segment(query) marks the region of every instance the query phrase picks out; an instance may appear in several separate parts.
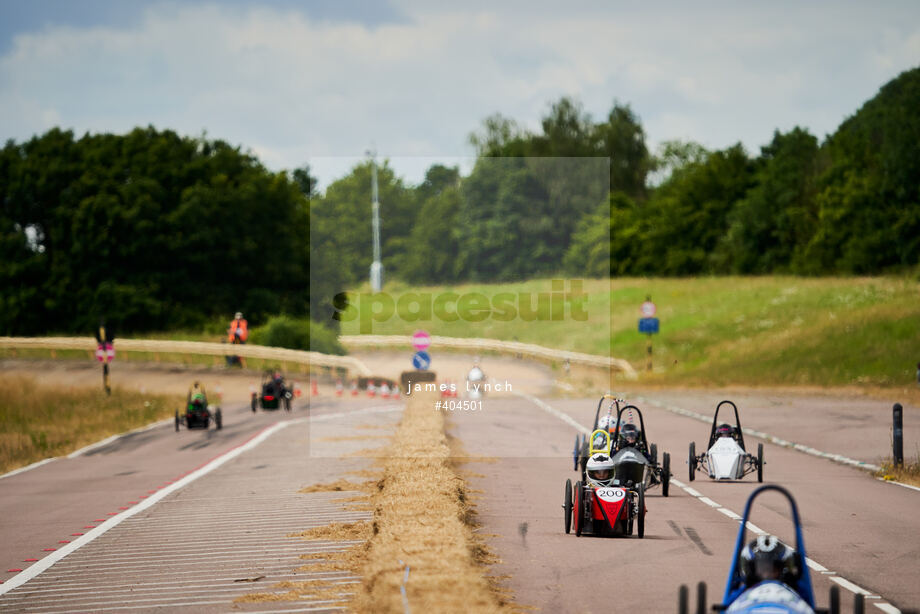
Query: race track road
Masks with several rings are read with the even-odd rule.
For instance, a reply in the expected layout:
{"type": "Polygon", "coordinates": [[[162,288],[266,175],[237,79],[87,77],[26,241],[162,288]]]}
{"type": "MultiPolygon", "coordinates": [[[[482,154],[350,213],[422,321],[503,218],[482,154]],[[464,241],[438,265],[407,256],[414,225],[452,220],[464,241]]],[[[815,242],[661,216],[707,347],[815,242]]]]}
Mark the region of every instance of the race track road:
{"type": "MultiPolygon", "coordinates": [[[[688,479],[688,442],[696,440],[698,452],[708,439],[709,425],[661,408],[676,405],[711,417],[716,402],[726,397],[712,394],[644,392],[640,403],[650,440],[658,444],[659,456],[670,451],[673,475],[689,492],[672,483],[670,497],[662,498],[659,487],[649,491],[645,539],[580,537],[564,534],[562,504],[566,479],[578,480],[571,457],[576,428],[531,398],[486,398],[481,412],[451,412],[450,433],[464,443],[466,452],[485,459],[467,464],[484,534],[503,563],[495,567],[494,574],[511,576],[506,582],[519,604],[547,612],[676,612],[678,585],[706,581],[712,604],[721,598],[739,522],[747,497],[757,485],[755,474],[733,483],[715,483],[699,472],[691,485],[688,479]]],[[[806,551],[819,571],[811,572],[819,607],[826,607],[832,581],[840,585],[844,613],[851,611],[852,590],[864,589],[871,595],[866,611],[890,612],[920,604],[920,492],[873,479],[868,472],[765,442],[765,482],[783,485],[796,497],[804,524],[806,551]]],[[[760,397],[752,393],[739,402],[743,426],[770,431],[775,422],[787,438],[796,432],[810,441],[810,445],[840,454],[852,449],[856,455],[876,462],[865,440],[875,437],[881,441],[878,456],[887,454],[884,426],[884,408],[846,406],[817,397],[760,397]],[[849,442],[856,436],[836,414],[850,414],[852,428],[862,434],[863,442],[854,448],[849,442]],[[861,413],[876,417],[874,421],[855,417],[861,413]],[[770,407],[781,408],[771,421],[770,407]],[[823,438],[821,424],[829,425],[823,438]]],[[[794,544],[790,514],[782,499],[773,492],[760,497],[750,520],[757,526],[794,544]]],[[[592,423],[597,399],[569,400],[546,398],[541,402],[586,426],[592,423]]],[[[910,424],[916,424],[920,411],[908,407],[910,424]]],[[[757,439],[746,435],[747,447],[756,450],[757,439]]]]}
{"type": "MultiPolygon", "coordinates": [[[[0,479],[0,536],[4,583],[0,585],[0,611],[41,612],[246,611],[309,611],[335,609],[335,600],[233,604],[234,599],[250,592],[285,592],[271,586],[280,581],[319,578],[341,583],[345,594],[358,579],[349,573],[294,571],[304,564],[301,554],[342,549],[348,542],[304,542],[287,535],[330,523],[367,519],[367,512],[348,511],[339,500],[350,493],[297,493],[305,485],[339,479],[348,471],[366,468],[359,458],[339,458],[351,451],[372,446],[348,436],[358,424],[386,427],[399,420],[400,403],[365,399],[334,404],[314,403],[311,409],[296,405],[293,412],[251,412],[248,407],[225,408],[223,430],[175,432],[172,422],[125,436],[73,458],[61,458],[30,470],[0,479]]],[[[374,430],[375,438],[388,430],[374,430]]]]}

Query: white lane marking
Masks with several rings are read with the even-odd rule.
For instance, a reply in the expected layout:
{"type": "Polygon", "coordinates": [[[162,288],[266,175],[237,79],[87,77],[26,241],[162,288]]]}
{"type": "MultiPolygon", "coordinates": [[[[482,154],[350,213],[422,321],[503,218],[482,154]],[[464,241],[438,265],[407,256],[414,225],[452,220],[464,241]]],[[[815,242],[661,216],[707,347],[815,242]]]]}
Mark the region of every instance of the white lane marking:
{"type": "MultiPolygon", "coordinates": [[[[875,472],[881,470],[881,466],[846,457],[840,454],[824,452],[808,446],[790,441],[753,429],[743,427],[742,432],[781,446],[797,450],[810,455],[831,460],[840,463],[855,466],[875,472]]],[[[672,404],[662,403],[640,396],[633,396],[637,400],[664,409],[669,412],[699,420],[706,423],[711,424],[711,418],[693,411],[682,408],[672,404]]]]}
{"type": "Polygon", "coordinates": [[[840,576],[834,575],[836,576],[830,576],[829,579],[841,586],[854,593],[861,594],[867,597],[873,597],[874,595],[870,592],[840,576]]]}
{"type": "MultiPolygon", "coordinates": [[[[128,606],[124,606],[105,608],[94,608],[93,611],[101,611],[129,609],[149,609],[159,607],[183,607],[216,604],[226,604],[226,601],[197,601],[195,602],[158,605],[128,606]]],[[[280,612],[328,611],[332,609],[345,610],[344,606],[329,605],[325,607],[320,607],[306,608],[295,610],[284,610],[280,612]]],[[[322,600],[310,601],[311,604],[335,604],[342,603],[346,599],[338,600],[322,600]]],[[[57,614],[86,614],[86,609],[80,610],[63,610],[57,614]]],[[[269,612],[279,612],[279,609],[274,611],[267,611],[265,614],[269,612]]],[[[245,614],[252,614],[249,611],[245,614]]]]}
{"type": "MultiPolygon", "coordinates": [[[[781,446],[791,448],[816,457],[827,459],[838,463],[848,465],[875,472],[881,471],[882,467],[874,464],[861,461],[844,456],[840,454],[824,452],[808,446],[788,441],[761,431],[743,427],[742,432],[781,446]]],[[[637,400],[651,404],[676,414],[696,419],[711,425],[711,421],[707,416],[672,405],[660,403],[640,396],[634,396],[637,400]]],[[[911,489],[920,492],[920,488],[894,480],[886,480],[882,478],[876,478],[881,481],[911,489]]]]}
{"type": "Polygon", "coordinates": [[[58,457],[52,457],[31,464],[11,471],[0,476],[0,480],[1,479],[25,472],[43,465],[58,459],[58,457]]]}
{"type": "MultiPolygon", "coordinates": [[[[570,416],[550,406],[543,401],[522,393],[515,393],[516,395],[530,400],[549,413],[574,426],[579,431],[590,434],[589,430],[579,424],[570,416]]],[[[731,511],[673,477],[669,481],[689,494],[695,499],[727,515],[723,510],[731,511]]],[[[828,577],[833,581],[853,592],[859,592],[865,595],[872,595],[872,593],[845,579],[833,572],[827,570],[828,577]]],[[[703,415],[678,408],[673,409],[665,408],[676,413],[704,419],[703,415]]],[[[748,521],[747,528],[753,532],[763,534],[763,530],[748,521]]],[[[806,556],[806,563],[810,566],[812,562],[826,571],[827,569],[806,556]]],[[[900,610],[889,604],[885,604],[891,608],[890,613],[895,614],[900,614],[900,610]]],[[[661,405],[639,397],[633,397],[645,402],[661,405]]],[[[743,518],[733,512],[739,522],[743,518]]],[[[711,422],[705,418],[705,422],[711,422]]]]}
{"type": "MultiPolygon", "coordinates": [[[[255,588],[261,588],[268,592],[280,593],[278,587],[268,586],[260,587],[248,583],[244,584],[227,585],[227,588],[216,588],[212,585],[201,586],[194,590],[167,590],[168,587],[137,591],[118,591],[132,593],[126,596],[92,594],[84,595],[73,595],[67,594],[58,596],[50,595],[42,595],[42,606],[29,606],[29,610],[41,608],[72,607],[99,605],[104,605],[114,603],[140,603],[148,601],[170,601],[178,599],[204,599],[222,594],[231,593],[228,597],[232,597],[232,593],[249,593],[255,588]],[[169,597],[162,597],[168,593],[169,597]]],[[[360,578],[329,583],[337,586],[351,588],[361,582],[360,578]]],[[[4,606],[11,606],[31,601],[31,597],[4,600],[4,606]]],[[[293,581],[298,579],[292,576],[293,581]]]]}
{"type": "Polygon", "coordinates": [[[920,491],[918,487],[904,483],[893,480],[886,480],[883,478],[876,478],[880,481],[900,486],[917,491],[920,491]]]}
{"type": "MultiPolygon", "coordinates": [[[[122,437],[148,430],[174,422],[174,417],[166,419],[123,433],[114,435],[79,449],[63,457],[51,457],[11,471],[0,475],[0,480],[33,469],[60,458],[66,458],[71,459],[108,444],[122,437]]],[[[314,418],[301,418],[296,420],[324,421],[357,413],[385,413],[399,410],[403,407],[391,405],[365,410],[359,410],[351,412],[338,412],[326,414],[321,414],[314,418]]]]}
{"type": "Polygon", "coordinates": [[[900,610],[893,606],[887,603],[873,603],[873,605],[884,612],[888,614],[900,614],[900,610]]]}
{"type": "Polygon", "coordinates": [[[570,416],[569,415],[554,408],[544,402],[540,399],[531,395],[518,392],[513,393],[530,401],[561,420],[569,424],[578,430],[586,434],[590,434],[591,431],[585,428],[570,416]]]}
{"type": "MultiPolygon", "coordinates": [[[[200,585],[201,579],[179,580],[164,582],[150,582],[114,585],[81,586],[65,588],[57,588],[33,590],[21,590],[16,592],[15,597],[18,599],[25,595],[44,594],[62,592],[74,593],[81,592],[97,592],[104,591],[108,594],[149,590],[182,589],[189,587],[182,584],[200,585]]],[[[208,575],[209,585],[218,587],[223,586],[238,586],[257,587],[261,585],[251,582],[239,582],[239,577],[215,578],[208,575]]],[[[299,573],[295,574],[272,574],[272,578],[265,577],[266,582],[274,582],[282,578],[291,578],[300,579],[316,577],[316,574],[299,573]]],[[[360,577],[344,572],[336,572],[344,575],[334,578],[322,577],[331,583],[350,582],[359,581],[360,577]]],[[[13,600],[14,596],[5,598],[4,603],[13,600]]],[[[264,571],[260,569],[260,574],[264,571]]]]}
{"type": "Polygon", "coordinates": [[[266,428],[250,439],[227,452],[211,460],[203,466],[157,492],[138,504],[110,518],[98,526],[45,557],[3,583],[0,587],[0,596],[30,580],[81,547],[91,542],[129,518],[151,507],[165,497],[213,471],[227,462],[260,444],[276,432],[288,426],[305,422],[319,421],[365,413],[379,413],[398,410],[403,406],[386,407],[335,413],[314,417],[305,417],[279,422],[266,428]]]}

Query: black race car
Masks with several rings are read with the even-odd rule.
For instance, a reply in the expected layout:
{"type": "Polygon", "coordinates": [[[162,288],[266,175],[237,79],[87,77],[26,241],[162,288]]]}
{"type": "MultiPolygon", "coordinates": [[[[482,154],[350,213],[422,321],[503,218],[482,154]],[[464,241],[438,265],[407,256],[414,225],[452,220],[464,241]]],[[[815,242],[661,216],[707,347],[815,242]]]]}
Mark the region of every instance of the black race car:
{"type": "Polygon", "coordinates": [[[212,420],[213,420],[217,430],[222,429],[222,414],[220,406],[214,407],[208,404],[206,394],[201,389],[189,392],[185,411],[181,413],[177,410],[175,414],[175,429],[177,432],[182,424],[188,429],[199,428],[208,429],[212,420]]]}
{"type": "Polygon", "coordinates": [[[257,408],[260,407],[264,410],[276,410],[283,406],[286,411],[291,411],[292,400],[294,395],[292,387],[287,386],[282,375],[278,372],[266,371],[263,375],[260,386],[260,392],[252,392],[251,406],[252,412],[256,412],[257,408]]]}

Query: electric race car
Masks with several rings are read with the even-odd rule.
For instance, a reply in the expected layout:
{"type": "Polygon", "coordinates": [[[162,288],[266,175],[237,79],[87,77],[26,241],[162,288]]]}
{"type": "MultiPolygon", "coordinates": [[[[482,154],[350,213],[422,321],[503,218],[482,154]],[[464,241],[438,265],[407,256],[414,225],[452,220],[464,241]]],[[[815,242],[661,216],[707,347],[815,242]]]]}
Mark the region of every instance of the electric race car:
{"type": "Polygon", "coordinates": [[[278,372],[266,371],[263,375],[260,386],[260,392],[252,391],[251,406],[252,412],[256,412],[259,407],[265,410],[276,410],[283,406],[286,411],[291,411],[291,405],[293,397],[293,390],[287,386],[282,375],[278,372]]]}
{"type": "Polygon", "coordinates": [[[589,437],[580,439],[576,436],[576,444],[573,453],[575,469],[581,464],[582,481],[587,482],[586,467],[589,458],[599,452],[609,455],[617,468],[617,478],[623,484],[630,480],[635,484],[644,483],[645,491],[660,484],[663,496],[668,497],[670,478],[670,456],[667,452],[662,455],[662,464],[658,464],[658,452],[656,444],[648,444],[642,412],[634,405],[627,405],[625,401],[605,394],[599,401],[594,420],[595,429],[589,437]],[[600,412],[605,399],[610,401],[606,415],[600,412]]]}
{"type": "MultiPolygon", "coordinates": [[[[830,588],[830,608],[817,609],[808,567],[799,513],[794,498],[785,488],[775,485],[765,485],[756,489],[747,500],[736,541],[725,591],[721,603],[713,605],[711,611],[719,611],[731,614],[839,614],[840,610],[838,586],[830,588]],[[762,533],[754,540],[746,544],[746,533],[752,504],[757,496],[767,491],[777,491],[785,497],[790,505],[795,529],[796,544],[794,550],[773,536],[762,533]]],[[[707,614],[706,584],[701,581],[697,588],[696,614],[707,614]]],[[[679,589],[678,610],[680,614],[689,614],[689,589],[683,584],[679,589]]],[[[864,613],[864,596],[856,593],[853,612],[864,613]]]]}
{"type": "Polygon", "coordinates": [[[707,451],[700,455],[696,454],[695,441],[689,444],[688,462],[689,466],[689,480],[694,481],[696,470],[705,471],[713,480],[737,480],[756,470],[758,483],[763,481],[763,443],[758,443],[756,456],[748,453],[745,446],[737,406],[729,400],[724,400],[717,405],[712,425],[707,451]],[[718,422],[719,410],[724,405],[730,405],[734,411],[735,426],[718,422]]]}
{"type": "Polygon", "coordinates": [[[218,431],[222,428],[222,414],[220,406],[214,407],[208,404],[206,395],[203,389],[198,388],[196,383],[196,387],[188,393],[186,409],[182,414],[177,410],[175,414],[175,430],[179,431],[180,425],[184,425],[187,429],[198,428],[208,429],[212,418],[218,431]]]}
{"type": "Polygon", "coordinates": [[[610,456],[600,452],[588,459],[586,472],[587,478],[586,482],[578,481],[573,486],[570,479],[566,481],[563,505],[565,532],[570,534],[573,524],[576,536],[586,535],[611,536],[630,536],[635,533],[639,538],[644,538],[645,504],[645,485],[641,482],[622,485],[615,478],[615,467],[610,456]]]}

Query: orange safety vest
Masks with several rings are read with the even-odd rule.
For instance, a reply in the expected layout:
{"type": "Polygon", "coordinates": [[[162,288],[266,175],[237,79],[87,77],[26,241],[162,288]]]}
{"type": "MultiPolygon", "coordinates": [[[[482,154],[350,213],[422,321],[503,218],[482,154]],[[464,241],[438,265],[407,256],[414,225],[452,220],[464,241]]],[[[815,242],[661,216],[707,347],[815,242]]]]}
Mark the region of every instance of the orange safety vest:
{"type": "Polygon", "coordinates": [[[239,330],[239,338],[241,342],[245,342],[248,337],[248,327],[247,322],[244,318],[239,320],[233,320],[231,323],[228,338],[231,343],[234,342],[237,337],[237,330],[239,330]]]}

